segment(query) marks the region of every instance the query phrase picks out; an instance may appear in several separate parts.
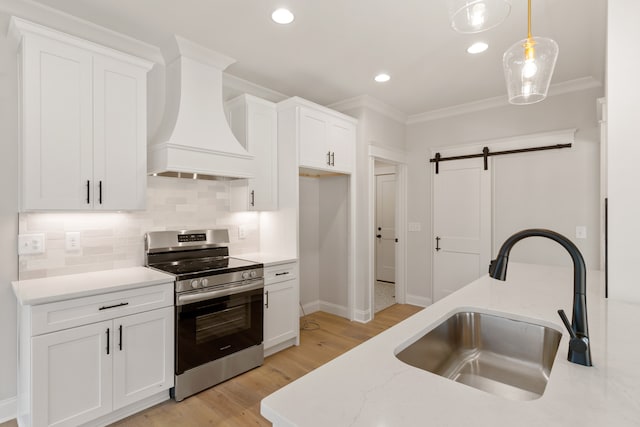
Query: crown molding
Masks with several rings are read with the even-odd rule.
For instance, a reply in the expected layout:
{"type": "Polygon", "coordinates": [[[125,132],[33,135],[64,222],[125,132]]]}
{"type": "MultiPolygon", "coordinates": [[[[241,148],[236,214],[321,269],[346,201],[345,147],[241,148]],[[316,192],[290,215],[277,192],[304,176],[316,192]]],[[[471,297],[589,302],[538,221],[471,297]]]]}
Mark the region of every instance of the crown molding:
{"type": "Polygon", "coordinates": [[[277,103],[289,98],[290,96],[254,83],[224,72],[223,75],[223,86],[227,89],[231,89],[240,93],[246,93],[272,102],[277,103]]]}
{"type": "Polygon", "coordinates": [[[375,111],[403,124],[407,122],[408,116],[407,114],[369,95],[362,95],[333,103],[327,106],[328,107],[343,112],[355,108],[367,108],[375,111]]]}
{"type": "Polygon", "coordinates": [[[159,48],[152,45],[93,23],[31,0],[1,0],[0,5],[0,12],[43,26],[98,44],[156,63],[165,64],[159,48]]]}
{"type": "MultiPolygon", "coordinates": [[[[408,125],[446,118],[510,105],[506,96],[500,96],[444,108],[433,110],[418,114],[409,116],[405,123],[408,125]]],[[[602,83],[592,77],[584,77],[551,85],[549,92],[549,97],[601,87],[602,83]]]]}

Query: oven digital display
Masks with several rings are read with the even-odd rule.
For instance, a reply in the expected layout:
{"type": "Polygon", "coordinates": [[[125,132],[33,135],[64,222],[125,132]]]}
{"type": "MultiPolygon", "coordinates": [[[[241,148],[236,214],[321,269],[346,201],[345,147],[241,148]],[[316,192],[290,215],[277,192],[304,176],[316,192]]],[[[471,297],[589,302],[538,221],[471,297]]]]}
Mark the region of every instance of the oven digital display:
{"type": "Polygon", "coordinates": [[[204,233],[195,233],[193,234],[181,234],[176,237],[178,237],[178,241],[179,243],[190,242],[195,242],[206,241],[206,234],[204,233]]]}

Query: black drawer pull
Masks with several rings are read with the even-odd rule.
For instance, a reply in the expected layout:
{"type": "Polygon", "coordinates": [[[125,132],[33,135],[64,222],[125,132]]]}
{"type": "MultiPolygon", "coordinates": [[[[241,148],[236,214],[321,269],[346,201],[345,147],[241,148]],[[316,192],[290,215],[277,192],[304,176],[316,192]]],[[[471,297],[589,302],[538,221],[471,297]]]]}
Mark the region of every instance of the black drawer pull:
{"type": "Polygon", "coordinates": [[[288,270],[287,272],[276,273],[275,276],[280,276],[289,274],[288,270]]]}
{"type": "Polygon", "coordinates": [[[99,308],[100,311],[119,307],[128,305],[130,303],[126,302],[123,302],[121,303],[109,306],[103,306],[99,308]]]}

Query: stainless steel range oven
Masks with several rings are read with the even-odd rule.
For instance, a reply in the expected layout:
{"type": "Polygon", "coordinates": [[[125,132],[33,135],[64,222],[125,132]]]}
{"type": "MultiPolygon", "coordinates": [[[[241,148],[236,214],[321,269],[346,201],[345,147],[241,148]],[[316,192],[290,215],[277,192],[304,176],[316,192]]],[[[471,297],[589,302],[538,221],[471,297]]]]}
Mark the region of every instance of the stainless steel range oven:
{"type": "Polygon", "coordinates": [[[145,236],[146,266],[175,275],[175,385],[171,395],[178,401],[241,373],[261,365],[263,361],[263,265],[249,261],[228,256],[228,230],[224,229],[149,232],[145,236]]]}

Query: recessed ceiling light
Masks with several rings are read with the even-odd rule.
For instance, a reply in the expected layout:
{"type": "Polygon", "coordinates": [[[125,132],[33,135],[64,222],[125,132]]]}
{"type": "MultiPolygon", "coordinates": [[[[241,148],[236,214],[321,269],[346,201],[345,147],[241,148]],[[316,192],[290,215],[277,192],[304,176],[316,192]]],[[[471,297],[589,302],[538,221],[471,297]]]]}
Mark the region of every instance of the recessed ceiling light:
{"type": "Polygon", "coordinates": [[[487,44],[483,42],[476,42],[469,47],[467,48],[467,52],[471,54],[477,54],[483,52],[488,49],[488,44],[487,44]]]}
{"type": "Polygon", "coordinates": [[[274,11],[271,16],[273,21],[279,24],[288,24],[294,21],[294,16],[292,12],[287,9],[283,8],[281,8],[274,11]]]}
{"type": "Polygon", "coordinates": [[[384,73],[379,73],[381,74],[376,75],[374,79],[376,82],[380,82],[380,83],[389,81],[390,80],[390,76],[388,74],[384,73]]]}

